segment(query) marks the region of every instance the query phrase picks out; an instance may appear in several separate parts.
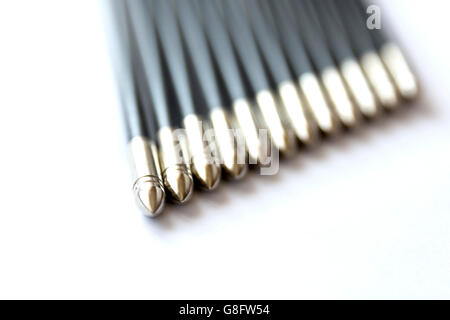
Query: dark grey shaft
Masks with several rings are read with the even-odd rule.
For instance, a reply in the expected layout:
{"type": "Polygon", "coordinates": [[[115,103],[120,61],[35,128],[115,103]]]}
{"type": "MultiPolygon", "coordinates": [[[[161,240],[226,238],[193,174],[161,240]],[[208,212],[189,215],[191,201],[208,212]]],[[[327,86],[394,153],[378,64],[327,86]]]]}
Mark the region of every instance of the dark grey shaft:
{"type": "Polygon", "coordinates": [[[247,74],[250,83],[254,92],[256,93],[260,91],[270,89],[269,79],[263,64],[262,58],[260,54],[254,37],[246,16],[244,13],[244,6],[242,1],[238,0],[224,1],[222,3],[224,13],[233,43],[238,53],[239,58],[247,74]]]}
{"type": "Polygon", "coordinates": [[[133,53],[133,68],[135,76],[137,88],[137,92],[141,114],[148,138],[156,141],[158,129],[159,129],[156,118],[155,113],[154,107],[152,99],[150,95],[148,82],[144,73],[145,68],[142,61],[141,55],[134,41],[132,53],[133,53]]]}
{"type": "Polygon", "coordinates": [[[148,86],[149,97],[155,109],[155,116],[158,129],[166,126],[170,126],[171,122],[169,110],[169,104],[167,95],[167,91],[165,87],[166,79],[166,74],[164,74],[162,66],[162,58],[160,53],[155,23],[151,13],[148,1],[142,0],[127,0],[134,33],[137,45],[136,46],[140,53],[139,57],[142,63],[142,76],[148,86]]]}
{"type": "Polygon", "coordinates": [[[181,110],[180,110],[183,117],[195,113],[193,93],[189,79],[188,69],[180,32],[173,5],[173,2],[168,0],[163,0],[161,1],[154,1],[155,14],[157,25],[163,49],[174,88],[174,92],[176,96],[181,110]]]}
{"type": "Polygon", "coordinates": [[[335,0],[323,0],[319,1],[312,1],[314,9],[316,12],[326,39],[329,46],[335,58],[338,62],[342,62],[348,59],[354,59],[355,57],[353,53],[350,40],[348,37],[343,24],[335,6],[335,0]]]}
{"type": "MultiPolygon", "coordinates": [[[[381,49],[385,44],[391,41],[391,39],[389,35],[385,32],[385,29],[369,29],[369,32],[371,36],[372,40],[374,44],[377,49],[381,49]]],[[[350,0],[355,2],[358,7],[360,14],[363,18],[364,19],[368,19],[369,15],[367,11],[369,4],[367,1],[363,0],[350,0]]]]}
{"type": "Polygon", "coordinates": [[[366,25],[366,19],[361,14],[356,3],[352,0],[347,1],[336,1],[336,7],[343,22],[347,33],[349,34],[353,49],[356,55],[359,57],[363,56],[365,53],[376,50],[370,35],[366,25]]]}
{"type": "Polygon", "coordinates": [[[122,107],[124,113],[127,130],[127,136],[129,140],[138,136],[146,136],[146,132],[145,125],[141,116],[141,111],[139,105],[139,99],[137,93],[137,86],[135,76],[133,70],[132,46],[127,18],[127,9],[124,1],[120,0],[110,0],[106,6],[106,24],[110,49],[114,72],[117,84],[122,107]]]}
{"type": "Polygon", "coordinates": [[[178,17],[187,48],[188,53],[193,64],[193,68],[200,83],[199,85],[204,97],[206,101],[207,107],[211,110],[215,108],[222,107],[223,103],[216,76],[213,61],[209,49],[205,33],[199,20],[199,16],[195,9],[196,3],[192,0],[177,0],[176,2],[178,10],[178,17]]]}
{"type": "Polygon", "coordinates": [[[279,1],[265,0],[265,1],[270,7],[278,32],[279,37],[281,40],[283,49],[294,72],[297,77],[300,77],[302,74],[312,72],[313,68],[305,47],[299,35],[295,21],[296,17],[293,12],[287,9],[284,1],[280,0],[279,1]]]}
{"type": "Polygon", "coordinates": [[[236,56],[233,50],[231,39],[223,19],[215,2],[210,0],[198,0],[201,16],[204,24],[204,28],[212,51],[215,56],[218,68],[223,78],[226,89],[233,100],[241,99],[246,97],[246,93],[244,89],[244,85],[236,56]]]}
{"type": "Polygon", "coordinates": [[[318,19],[313,11],[311,10],[310,3],[302,0],[290,0],[288,10],[293,10],[297,16],[296,21],[299,34],[300,33],[311,58],[317,70],[321,71],[328,67],[333,66],[334,62],[318,23],[318,19]]]}
{"type": "Polygon", "coordinates": [[[251,25],[265,61],[275,81],[279,84],[283,82],[292,80],[292,77],[278,38],[275,30],[274,30],[271,18],[265,15],[262,6],[266,4],[258,0],[246,0],[245,3],[251,25]]]}

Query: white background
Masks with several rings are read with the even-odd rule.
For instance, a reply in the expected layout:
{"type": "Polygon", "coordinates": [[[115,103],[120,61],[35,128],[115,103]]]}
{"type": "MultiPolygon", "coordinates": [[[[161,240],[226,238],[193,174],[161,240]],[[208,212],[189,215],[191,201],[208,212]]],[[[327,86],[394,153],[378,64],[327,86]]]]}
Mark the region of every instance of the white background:
{"type": "Polygon", "coordinates": [[[261,177],[253,173],[240,183],[224,183],[215,194],[197,194],[191,203],[183,207],[169,207],[164,216],[155,221],[143,218],[134,203],[121,121],[105,43],[98,2],[90,0],[1,0],[0,8],[0,298],[354,298],[450,298],[450,52],[447,38],[449,1],[383,0],[382,16],[391,22],[420,75],[424,93],[420,101],[406,111],[324,144],[317,151],[305,152],[284,163],[278,176],[261,177]]]}

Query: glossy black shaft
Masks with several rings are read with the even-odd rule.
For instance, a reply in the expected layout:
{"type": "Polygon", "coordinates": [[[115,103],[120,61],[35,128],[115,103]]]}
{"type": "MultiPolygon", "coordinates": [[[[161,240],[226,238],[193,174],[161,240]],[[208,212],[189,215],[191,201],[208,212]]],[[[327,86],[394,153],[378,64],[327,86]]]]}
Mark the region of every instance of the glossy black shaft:
{"type": "Polygon", "coordinates": [[[134,36],[139,54],[136,58],[141,60],[140,70],[142,78],[140,82],[144,82],[148,86],[147,90],[152,104],[155,108],[156,123],[158,128],[169,126],[171,125],[167,92],[165,87],[166,79],[162,66],[162,59],[159,47],[155,24],[154,20],[150,11],[149,2],[144,0],[128,0],[127,2],[134,32],[134,36]]]}
{"type": "Polygon", "coordinates": [[[256,93],[260,91],[270,89],[270,83],[263,64],[262,58],[258,50],[256,42],[244,11],[244,2],[240,0],[232,1],[223,1],[222,3],[224,11],[224,15],[227,21],[227,25],[230,31],[231,37],[242,64],[247,74],[253,90],[256,93]]]}
{"type": "Polygon", "coordinates": [[[270,17],[265,14],[262,7],[265,3],[259,0],[246,0],[245,3],[250,21],[256,38],[266,63],[275,81],[279,84],[285,81],[292,80],[292,77],[278,38],[276,32],[273,27],[273,23],[270,17]]]}
{"type": "Polygon", "coordinates": [[[195,113],[193,91],[190,83],[187,64],[178,23],[172,1],[168,0],[162,0],[160,1],[154,1],[155,15],[158,29],[164,53],[168,66],[174,88],[174,92],[177,98],[181,110],[180,110],[183,117],[195,113]]]}
{"type": "Polygon", "coordinates": [[[223,103],[217,80],[211,55],[208,46],[207,39],[199,19],[200,18],[195,9],[196,2],[192,0],[177,0],[178,17],[187,48],[188,53],[193,65],[193,68],[200,83],[200,88],[206,101],[207,107],[211,110],[215,108],[222,107],[223,103]]]}
{"type": "Polygon", "coordinates": [[[137,85],[133,68],[132,46],[125,2],[121,0],[109,0],[107,7],[107,17],[106,22],[109,41],[111,47],[110,50],[112,57],[113,67],[120,97],[121,105],[123,109],[126,122],[128,140],[130,140],[135,137],[148,135],[144,124],[139,105],[139,98],[137,92],[137,85]]]}
{"type": "Polygon", "coordinates": [[[243,82],[241,73],[236,56],[233,50],[231,39],[216,2],[209,0],[198,0],[199,6],[205,30],[212,51],[215,56],[218,68],[223,78],[226,89],[228,93],[233,100],[241,99],[246,97],[245,87],[243,82]]]}

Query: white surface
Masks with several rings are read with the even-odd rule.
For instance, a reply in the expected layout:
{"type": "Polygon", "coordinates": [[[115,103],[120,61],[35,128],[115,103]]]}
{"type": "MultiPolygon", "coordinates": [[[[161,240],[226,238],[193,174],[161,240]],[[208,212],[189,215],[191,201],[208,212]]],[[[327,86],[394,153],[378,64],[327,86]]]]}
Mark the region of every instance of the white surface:
{"type": "Polygon", "coordinates": [[[133,200],[120,116],[108,62],[97,3],[91,0],[44,0],[38,1],[0,0],[0,144],[2,148],[0,175],[0,298],[450,298],[450,84],[449,41],[444,41],[449,1],[384,1],[383,18],[388,16],[419,72],[425,94],[417,107],[324,145],[318,151],[301,154],[284,164],[277,177],[261,177],[253,174],[241,183],[225,183],[214,194],[197,194],[190,204],[181,208],[170,207],[162,219],[155,221],[142,217],[133,200]]]}

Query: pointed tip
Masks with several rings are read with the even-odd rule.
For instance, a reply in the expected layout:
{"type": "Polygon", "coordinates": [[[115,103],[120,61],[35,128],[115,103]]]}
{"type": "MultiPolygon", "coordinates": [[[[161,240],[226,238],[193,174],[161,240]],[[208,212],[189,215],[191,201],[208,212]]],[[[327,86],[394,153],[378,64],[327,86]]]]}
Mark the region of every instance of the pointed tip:
{"type": "Polygon", "coordinates": [[[183,170],[177,169],[173,169],[169,168],[165,173],[165,184],[167,188],[170,192],[171,198],[174,202],[181,204],[187,202],[191,198],[193,191],[193,183],[192,176],[183,170]]]}
{"type": "Polygon", "coordinates": [[[312,125],[308,125],[308,126],[304,132],[296,132],[297,137],[300,142],[305,146],[307,147],[311,147],[317,144],[318,140],[318,129],[312,125]]]}
{"type": "Polygon", "coordinates": [[[416,98],[419,94],[419,85],[417,79],[407,61],[402,51],[398,45],[392,42],[389,42],[384,45],[380,51],[381,53],[381,57],[387,68],[402,98],[406,100],[412,100],[416,98]]]}
{"type": "Polygon", "coordinates": [[[351,112],[350,114],[350,112],[346,114],[342,114],[341,117],[340,115],[341,121],[347,128],[353,128],[358,126],[358,118],[357,118],[355,113],[351,112]]]}
{"type": "Polygon", "coordinates": [[[345,86],[342,78],[337,68],[333,67],[327,67],[322,73],[321,77],[325,92],[326,92],[332,105],[333,106],[337,116],[344,125],[349,128],[357,125],[357,120],[354,109],[354,106],[345,86]]]}
{"type": "Polygon", "coordinates": [[[196,176],[201,184],[202,188],[209,191],[215,189],[218,185],[220,181],[221,175],[221,167],[213,163],[207,163],[201,166],[197,165],[195,169],[196,176]]]}
{"type": "Polygon", "coordinates": [[[245,174],[247,170],[244,137],[239,130],[234,131],[234,127],[231,125],[232,121],[228,113],[222,108],[217,108],[211,112],[210,117],[212,125],[214,129],[215,136],[215,140],[219,153],[218,158],[219,158],[226,177],[235,180],[242,178],[245,174]]]}
{"type": "Polygon", "coordinates": [[[330,118],[317,124],[320,131],[324,134],[329,137],[331,137],[338,134],[339,133],[341,128],[339,123],[338,122],[334,117],[335,116],[330,116],[330,118]]]}
{"type": "Polygon", "coordinates": [[[283,157],[289,157],[293,155],[296,148],[295,136],[294,135],[290,130],[285,130],[282,135],[277,139],[274,138],[276,137],[272,137],[272,141],[274,142],[275,146],[283,157]]]}
{"type": "Polygon", "coordinates": [[[380,102],[382,106],[388,109],[394,109],[398,107],[400,101],[393,83],[383,63],[377,53],[370,51],[364,55],[361,59],[361,65],[368,78],[368,79],[374,90],[375,94],[380,102]]]}
{"type": "Polygon", "coordinates": [[[295,134],[297,138],[302,144],[306,145],[310,145],[314,143],[315,138],[316,134],[312,126],[308,124],[306,127],[300,129],[296,128],[295,129],[295,134]]]}
{"type": "Polygon", "coordinates": [[[305,145],[310,145],[313,139],[314,139],[315,131],[306,113],[306,108],[299,94],[299,92],[295,84],[291,81],[285,81],[279,85],[278,90],[280,98],[288,120],[298,139],[301,142],[305,145]]]}
{"type": "Polygon", "coordinates": [[[361,111],[361,112],[365,117],[372,118],[376,118],[379,114],[378,106],[376,101],[374,98],[374,100],[369,102],[369,100],[366,104],[360,103],[359,107],[361,111]]]}
{"type": "Polygon", "coordinates": [[[361,113],[366,117],[371,118],[377,116],[378,111],[378,107],[377,102],[375,96],[370,87],[358,62],[354,58],[350,58],[341,63],[341,73],[354,100],[361,113]]]}
{"type": "Polygon", "coordinates": [[[227,177],[234,180],[238,180],[244,177],[248,170],[248,166],[245,164],[240,164],[235,161],[224,161],[223,168],[227,177]]]}
{"type": "Polygon", "coordinates": [[[316,75],[308,72],[302,75],[299,80],[299,84],[305,98],[305,101],[307,106],[311,112],[312,116],[318,127],[323,133],[329,136],[336,134],[339,130],[338,124],[332,113],[329,105],[326,99],[322,88],[316,75]]]}
{"type": "Polygon", "coordinates": [[[144,210],[146,215],[151,217],[155,217],[159,215],[162,211],[164,207],[165,201],[165,193],[163,188],[161,184],[151,180],[143,180],[134,186],[135,191],[138,202],[144,210]]]}

